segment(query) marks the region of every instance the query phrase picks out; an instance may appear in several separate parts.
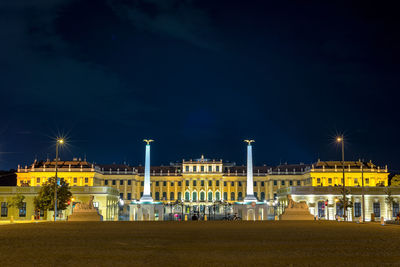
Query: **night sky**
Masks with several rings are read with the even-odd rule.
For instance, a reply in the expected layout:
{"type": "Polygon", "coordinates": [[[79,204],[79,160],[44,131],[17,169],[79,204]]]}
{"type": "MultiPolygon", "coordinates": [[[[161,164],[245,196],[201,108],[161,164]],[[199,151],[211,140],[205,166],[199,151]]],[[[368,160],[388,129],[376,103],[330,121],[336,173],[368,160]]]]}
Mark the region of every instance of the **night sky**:
{"type": "Polygon", "coordinates": [[[157,140],[152,145],[152,165],[161,164],[204,156],[244,164],[246,155],[243,139],[254,138],[254,164],[309,163],[318,160],[340,160],[340,151],[334,140],[335,135],[344,132],[346,140],[346,160],[370,159],[380,165],[388,164],[391,170],[400,170],[399,119],[399,101],[400,19],[398,7],[386,2],[352,4],[346,1],[327,4],[322,1],[279,1],[77,0],[20,0],[16,1],[0,1],[0,153],[0,169],[8,169],[31,163],[35,159],[54,158],[54,138],[59,134],[67,135],[69,145],[62,152],[62,159],[87,156],[88,161],[99,163],[117,163],[144,164],[144,137],[157,140]]]}

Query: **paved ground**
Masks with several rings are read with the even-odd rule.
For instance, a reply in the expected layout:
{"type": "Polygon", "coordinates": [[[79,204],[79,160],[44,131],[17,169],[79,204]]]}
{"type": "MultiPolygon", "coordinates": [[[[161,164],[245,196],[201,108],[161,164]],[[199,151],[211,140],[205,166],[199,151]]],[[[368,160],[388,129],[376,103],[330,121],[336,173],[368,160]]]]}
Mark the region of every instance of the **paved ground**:
{"type": "Polygon", "coordinates": [[[81,222],[71,222],[0,225],[0,266],[10,265],[17,266],[25,265],[82,266],[86,265],[107,266],[125,265],[134,266],[154,265],[165,266],[201,265],[224,266],[231,265],[244,266],[269,265],[300,266],[342,265],[351,266],[365,266],[400,265],[400,226],[396,225],[381,226],[377,224],[368,224],[362,225],[351,223],[323,222],[299,222],[271,221],[267,222],[81,222]]]}

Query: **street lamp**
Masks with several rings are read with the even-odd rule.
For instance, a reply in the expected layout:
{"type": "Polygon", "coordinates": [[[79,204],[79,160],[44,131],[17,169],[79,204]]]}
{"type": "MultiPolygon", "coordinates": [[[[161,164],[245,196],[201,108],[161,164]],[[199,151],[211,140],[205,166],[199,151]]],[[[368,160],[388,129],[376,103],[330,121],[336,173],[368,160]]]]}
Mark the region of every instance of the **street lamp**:
{"type": "Polygon", "coordinates": [[[56,221],[57,213],[57,191],[58,179],[57,175],[58,169],[58,156],[59,146],[64,144],[64,139],[62,138],[58,138],[56,142],[56,153],[55,170],[55,177],[54,194],[54,221],[56,221]]]}
{"type": "Polygon", "coordinates": [[[342,135],[338,137],[337,138],[337,142],[340,143],[341,143],[342,155],[342,165],[343,183],[343,213],[344,221],[346,221],[346,208],[347,210],[346,203],[347,205],[346,200],[345,181],[345,171],[344,154],[344,136],[342,135]]]}

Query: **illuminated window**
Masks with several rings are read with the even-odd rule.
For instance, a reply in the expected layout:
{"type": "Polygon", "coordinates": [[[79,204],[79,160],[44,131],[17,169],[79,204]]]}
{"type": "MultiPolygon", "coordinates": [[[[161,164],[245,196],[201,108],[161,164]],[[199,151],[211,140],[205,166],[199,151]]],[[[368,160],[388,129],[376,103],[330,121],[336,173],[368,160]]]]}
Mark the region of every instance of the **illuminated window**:
{"type": "Polygon", "coordinates": [[[1,202],[1,217],[7,217],[8,215],[8,206],[7,202],[1,202]]]}
{"type": "Polygon", "coordinates": [[[393,202],[393,217],[396,217],[399,212],[399,203],[397,202],[393,202]]]}
{"type": "Polygon", "coordinates": [[[378,202],[374,202],[373,205],[373,211],[375,215],[376,218],[379,218],[380,216],[380,203],[378,202]]]}
{"type": "Polygon", "coordinates": [[[358,203],[354,203],[354,216],[357,217],[361,217],[361,203],[357,202],[358,203]]]}
{"type": "Polygon", "coordinates": [[[23,201],[22,206],[19,210],[19,217],[26,217],[26,202],[24,202],[23,201]]]}

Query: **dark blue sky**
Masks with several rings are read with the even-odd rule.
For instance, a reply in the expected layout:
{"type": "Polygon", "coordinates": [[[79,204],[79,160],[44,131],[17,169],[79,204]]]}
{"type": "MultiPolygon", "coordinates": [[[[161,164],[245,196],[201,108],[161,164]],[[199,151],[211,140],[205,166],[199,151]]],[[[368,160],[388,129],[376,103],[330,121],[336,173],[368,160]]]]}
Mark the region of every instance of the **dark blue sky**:
{"type": "Polygon", "coordinates": [[[114,0],[23,0],[0,2],[0,119],[0,170],[31,163],[34,158],[54,157],[53,139],[59,132],[69,135],[69,147],[62,152],[62,158],[83,157],[98,163],[127,162],[134,164],[144,163],[144,138],[153,138],[152,164],[167,164],[172,161],[199,157],[203,153],[207,157],[245,163],[245,138],[255,138],[254,163],[273,165],[282,162],[296,163],[339,159],[340,153],[333,139],[337,133],[344,132],[346,136],[346,158],[372,160],[381,165],[388,164],[392,170],[400,170],[398,108],[400,43],[398,7],[387,2],[383,5],[344,1],[327,4],[317,1],[190,1],[144,0],[140,1],[114,0]]]}

